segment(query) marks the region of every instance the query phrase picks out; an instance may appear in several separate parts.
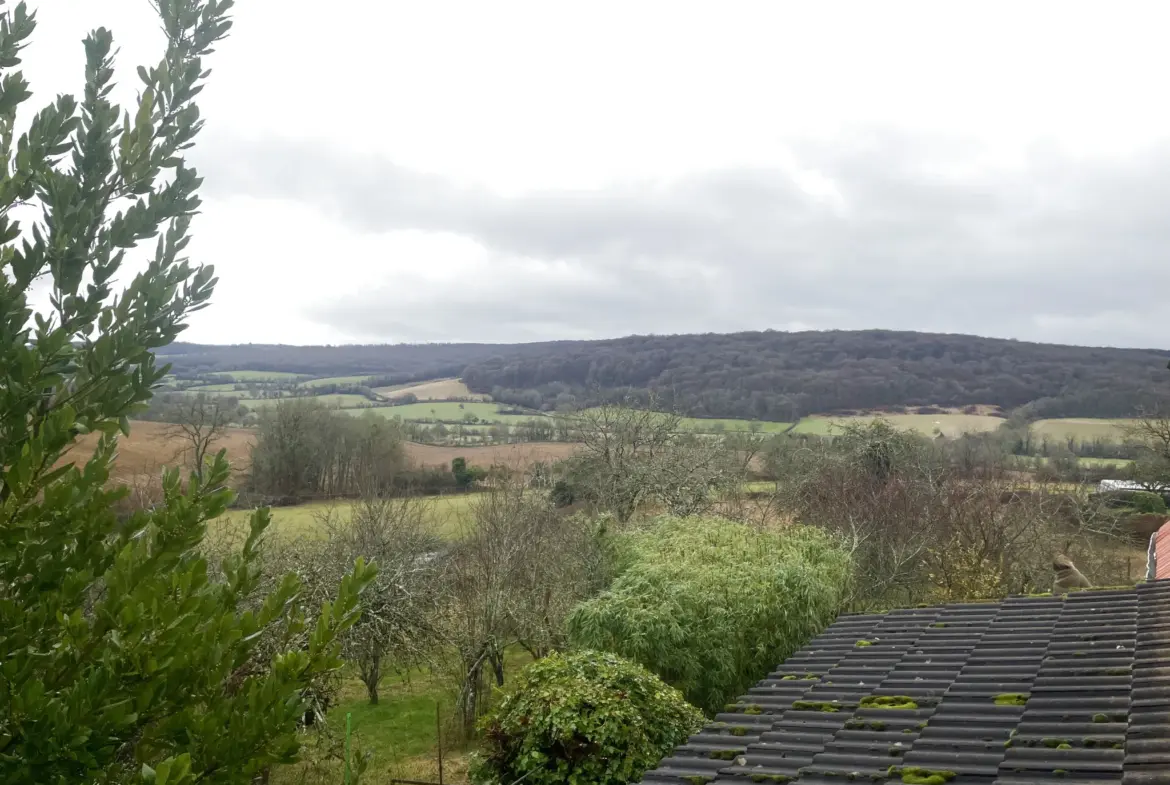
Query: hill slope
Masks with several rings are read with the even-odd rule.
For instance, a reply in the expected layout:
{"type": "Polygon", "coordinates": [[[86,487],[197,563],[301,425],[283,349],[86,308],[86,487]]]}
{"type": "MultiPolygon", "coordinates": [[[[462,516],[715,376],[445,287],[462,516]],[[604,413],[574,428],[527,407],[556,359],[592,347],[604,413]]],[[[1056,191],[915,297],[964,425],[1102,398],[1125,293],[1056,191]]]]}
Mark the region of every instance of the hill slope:
{"type": "Polygon", "coordinates": [[[533,408],[551,409],[563,402],[582,405],[629,393],[645,398],[653,391],[665,403],[694,416],[794,421],[810,413],[903,406],[992,404],[1007,409],[1031,403],[1038,417],[1126,417],[1145,396],[1170,388],[1169,351],[1097,348],[1042,344],[959,335],[869,330],[786,333],[771,331],[718,335],[633,336],[619,339],[518,344],[423,344],[303,347],[267,345],[210,346],[176,343],[160,358],[182,374],[236,370],[283,371],[315,375],[370,374],[386,385],[460,376],[472,391],[533,408]]]}
{"type": "Polygon", "coordinates": [[[1167,362],[1170,352],[1052,345],[958,335],[872,330],[787,333],[751,332],[723,335],[637,336],[475,362],[464,371],[463,378],[471,389],[507,401],[535,406],[570,397],[594,399],[607,390],[655,391],[665,402],[696,416],[737,417],[793,421],[808,413],[898,406],[991,404],[1009,409],[1033,402],[1038,416],[1120,417],[1130,415],[1143,396],[1170,386],[1167,362]]]}

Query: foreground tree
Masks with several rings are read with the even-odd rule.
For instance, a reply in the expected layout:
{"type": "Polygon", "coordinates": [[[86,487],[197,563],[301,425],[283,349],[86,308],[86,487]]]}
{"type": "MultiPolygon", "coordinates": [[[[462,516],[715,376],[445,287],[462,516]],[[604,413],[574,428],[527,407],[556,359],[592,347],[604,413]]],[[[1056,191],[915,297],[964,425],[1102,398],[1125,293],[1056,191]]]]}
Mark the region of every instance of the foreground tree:
{"type": "Polygon", "coordinates": [[[230,469],[222,453],[182,488],[177,470],[164,475],[162,505],[120,521],[114,507],[125,491],[108,488],[119,432],[129,432],[128,417],[143,407],[167,369],[156,367],[152,352],[176,339],[190,313],[206,306],[215,284],[211,267],[194,267],[183,257],[200,181],[181,156],[202,125],[193,99],[207,74],[202,59],[228,33],[231,0],[157,0],[168,49],[158,66],[137,71],[142,83],[137,109],[124,115],[110,102],[113,42],[110,32],[99,28],[85,39],[86,83],[81,103],[64,94],[34,116],[26,134],[16,137],[16,112],[30,96],[17,56],[36,27],[23,2],[0,16],[0,339],[0,655],[0,781],[7,783],[242,783],[297,754],[296,723],[303,713],[302,692],[315,675],[339,667],[338,636],[359,618],[358,594],[373,574],[363,563],[342,581],[337,600],[324,605],[302,648],[278,650],[259,671],[247,669],[256,642],[272,629],[287,638],[301,633],[304,620],[294,612],[298,581],[284,578],[255,612],[237,607],[260,579],[257,564],[268,512],[254,513],[244,547],[223,564],[223,583],[212,583],[199,547],[207,520],[223,513],[232,495],[224,486],[230,469]],[[111,284],[131,249],[157,236],[157,244],[143,271],[117,296],[111,284]],[[78,436],[95,431],[104,435],[83,467],[62,460],[78,436]],[[28,297],[39,284],[48,283],[49,309],[34,311],[28,297]],[[17,207],[32,225],[17,222],[17,207]]]}
{"type": "Polygon", "coordinates": [[[501,703],[483,722],[483,748],[473,761],[471,779],[481,785],[507,785],[521,781],[539,785],[623,785],[636,780],[703,724],[703,715],[684,700],[681,694],[641,667],[611,654],[589,650],[566,655],[554,654],[527,667],[501,703]]]}

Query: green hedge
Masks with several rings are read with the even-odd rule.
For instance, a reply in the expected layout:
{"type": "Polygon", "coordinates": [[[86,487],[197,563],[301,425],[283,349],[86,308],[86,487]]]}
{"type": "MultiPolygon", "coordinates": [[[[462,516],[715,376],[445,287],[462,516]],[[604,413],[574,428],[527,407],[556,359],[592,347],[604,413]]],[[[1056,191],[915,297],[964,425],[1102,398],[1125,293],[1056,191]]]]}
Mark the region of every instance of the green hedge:
{"type": "Polygon", "coordinates": [[[526,667],[506,695],[482,723],[483,747],[472,760],[471,779],[483,785],[510,785],[518,781],[533,785],[621,785],[636,781],[700,726],[704,717],[680,693],[640,666],[609,653],[582,651],[566,655],[555,653],[526,667]]]}
{"type": "Polygon", "coordinates": [[[768,531],[718,518],[663,518],[649,528],[617,537],[618,574],[609,591],[577,607],[568,619],[570,638],[577,647],[610,651],[642,664],[682,691],[690,702],[712,713],[752,685],[834,620],[851,576],[851,559],[837,541],[819,529],[794,525],[768,531]]]}

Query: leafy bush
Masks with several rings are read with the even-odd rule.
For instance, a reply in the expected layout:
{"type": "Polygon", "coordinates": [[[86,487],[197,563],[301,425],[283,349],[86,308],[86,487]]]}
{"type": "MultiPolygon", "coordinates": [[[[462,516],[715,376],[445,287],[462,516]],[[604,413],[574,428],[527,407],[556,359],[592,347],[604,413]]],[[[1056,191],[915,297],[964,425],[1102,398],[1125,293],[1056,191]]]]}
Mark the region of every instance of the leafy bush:
{"type": "Polygon", "coordinates": [[[1167,506],[1163,497],[1156,493],[1145,491],[1135,491],[1130,498],[1129,503],[1133,510],[1142,514],[1167,514],[1167,506]]]}
{"type": "Polygon", "coordinates": [[[704,717],[681,694],[641,667],[611,654],[587,650],[565,655],[555,653],[528,666],[518,677],[513,687],[483,723],[484,745],[472,764],[472,782],[495,785],[523,781],[532,785],[560,785],[569,782],[579,785],[622,785],[636,780],[700,727],[704,717]]]}
{"type": "Polygon", "coordinates": [[[755,682],[834,619],[850,581],[851,561],[834,538],[812,527],[793,526],[778,530],[763,530],[718,518],[664,518],[644,530],[617,537],[618,575],[608,591],[578,606],[568,619],[570,639],[580,647],[611,651],[640,663],[683,692],[692,704],[712,712],[755,682]]]}

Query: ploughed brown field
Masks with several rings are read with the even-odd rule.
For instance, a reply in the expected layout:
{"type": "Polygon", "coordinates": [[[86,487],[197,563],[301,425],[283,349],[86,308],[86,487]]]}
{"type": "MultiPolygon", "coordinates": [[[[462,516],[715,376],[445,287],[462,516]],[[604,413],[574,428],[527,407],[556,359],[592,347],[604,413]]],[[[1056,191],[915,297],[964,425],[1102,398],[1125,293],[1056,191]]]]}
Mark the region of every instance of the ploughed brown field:
{"type": "MultiPolygon", "coordinates": [[[[409,462],[416,466],[449,466],[454,458],[463,456],[470,465],[489,467],[499,463],[518,469],[537,461],[551,462],[570,456],[578,449],[578,445],[562,443],[531,443],[465,447],[439,446],[407,443],[406,452],[409,462]]],[[[129,437],[120,438],[114,478],[123,479],[157,474],[163,466],[185,465],[185,442],[172,434],[173,427],[163,423],[133,421],[129,437]]],[[[247,470],[250,448],[255,440],[255,430],[232,427],[213,449],[226,448],[228,460],[236,471],[247,470]]],[[[92,434],[80,439],[63,462],[71,460],[81,462],[89,458],[99,436],[92,434]]]]}

